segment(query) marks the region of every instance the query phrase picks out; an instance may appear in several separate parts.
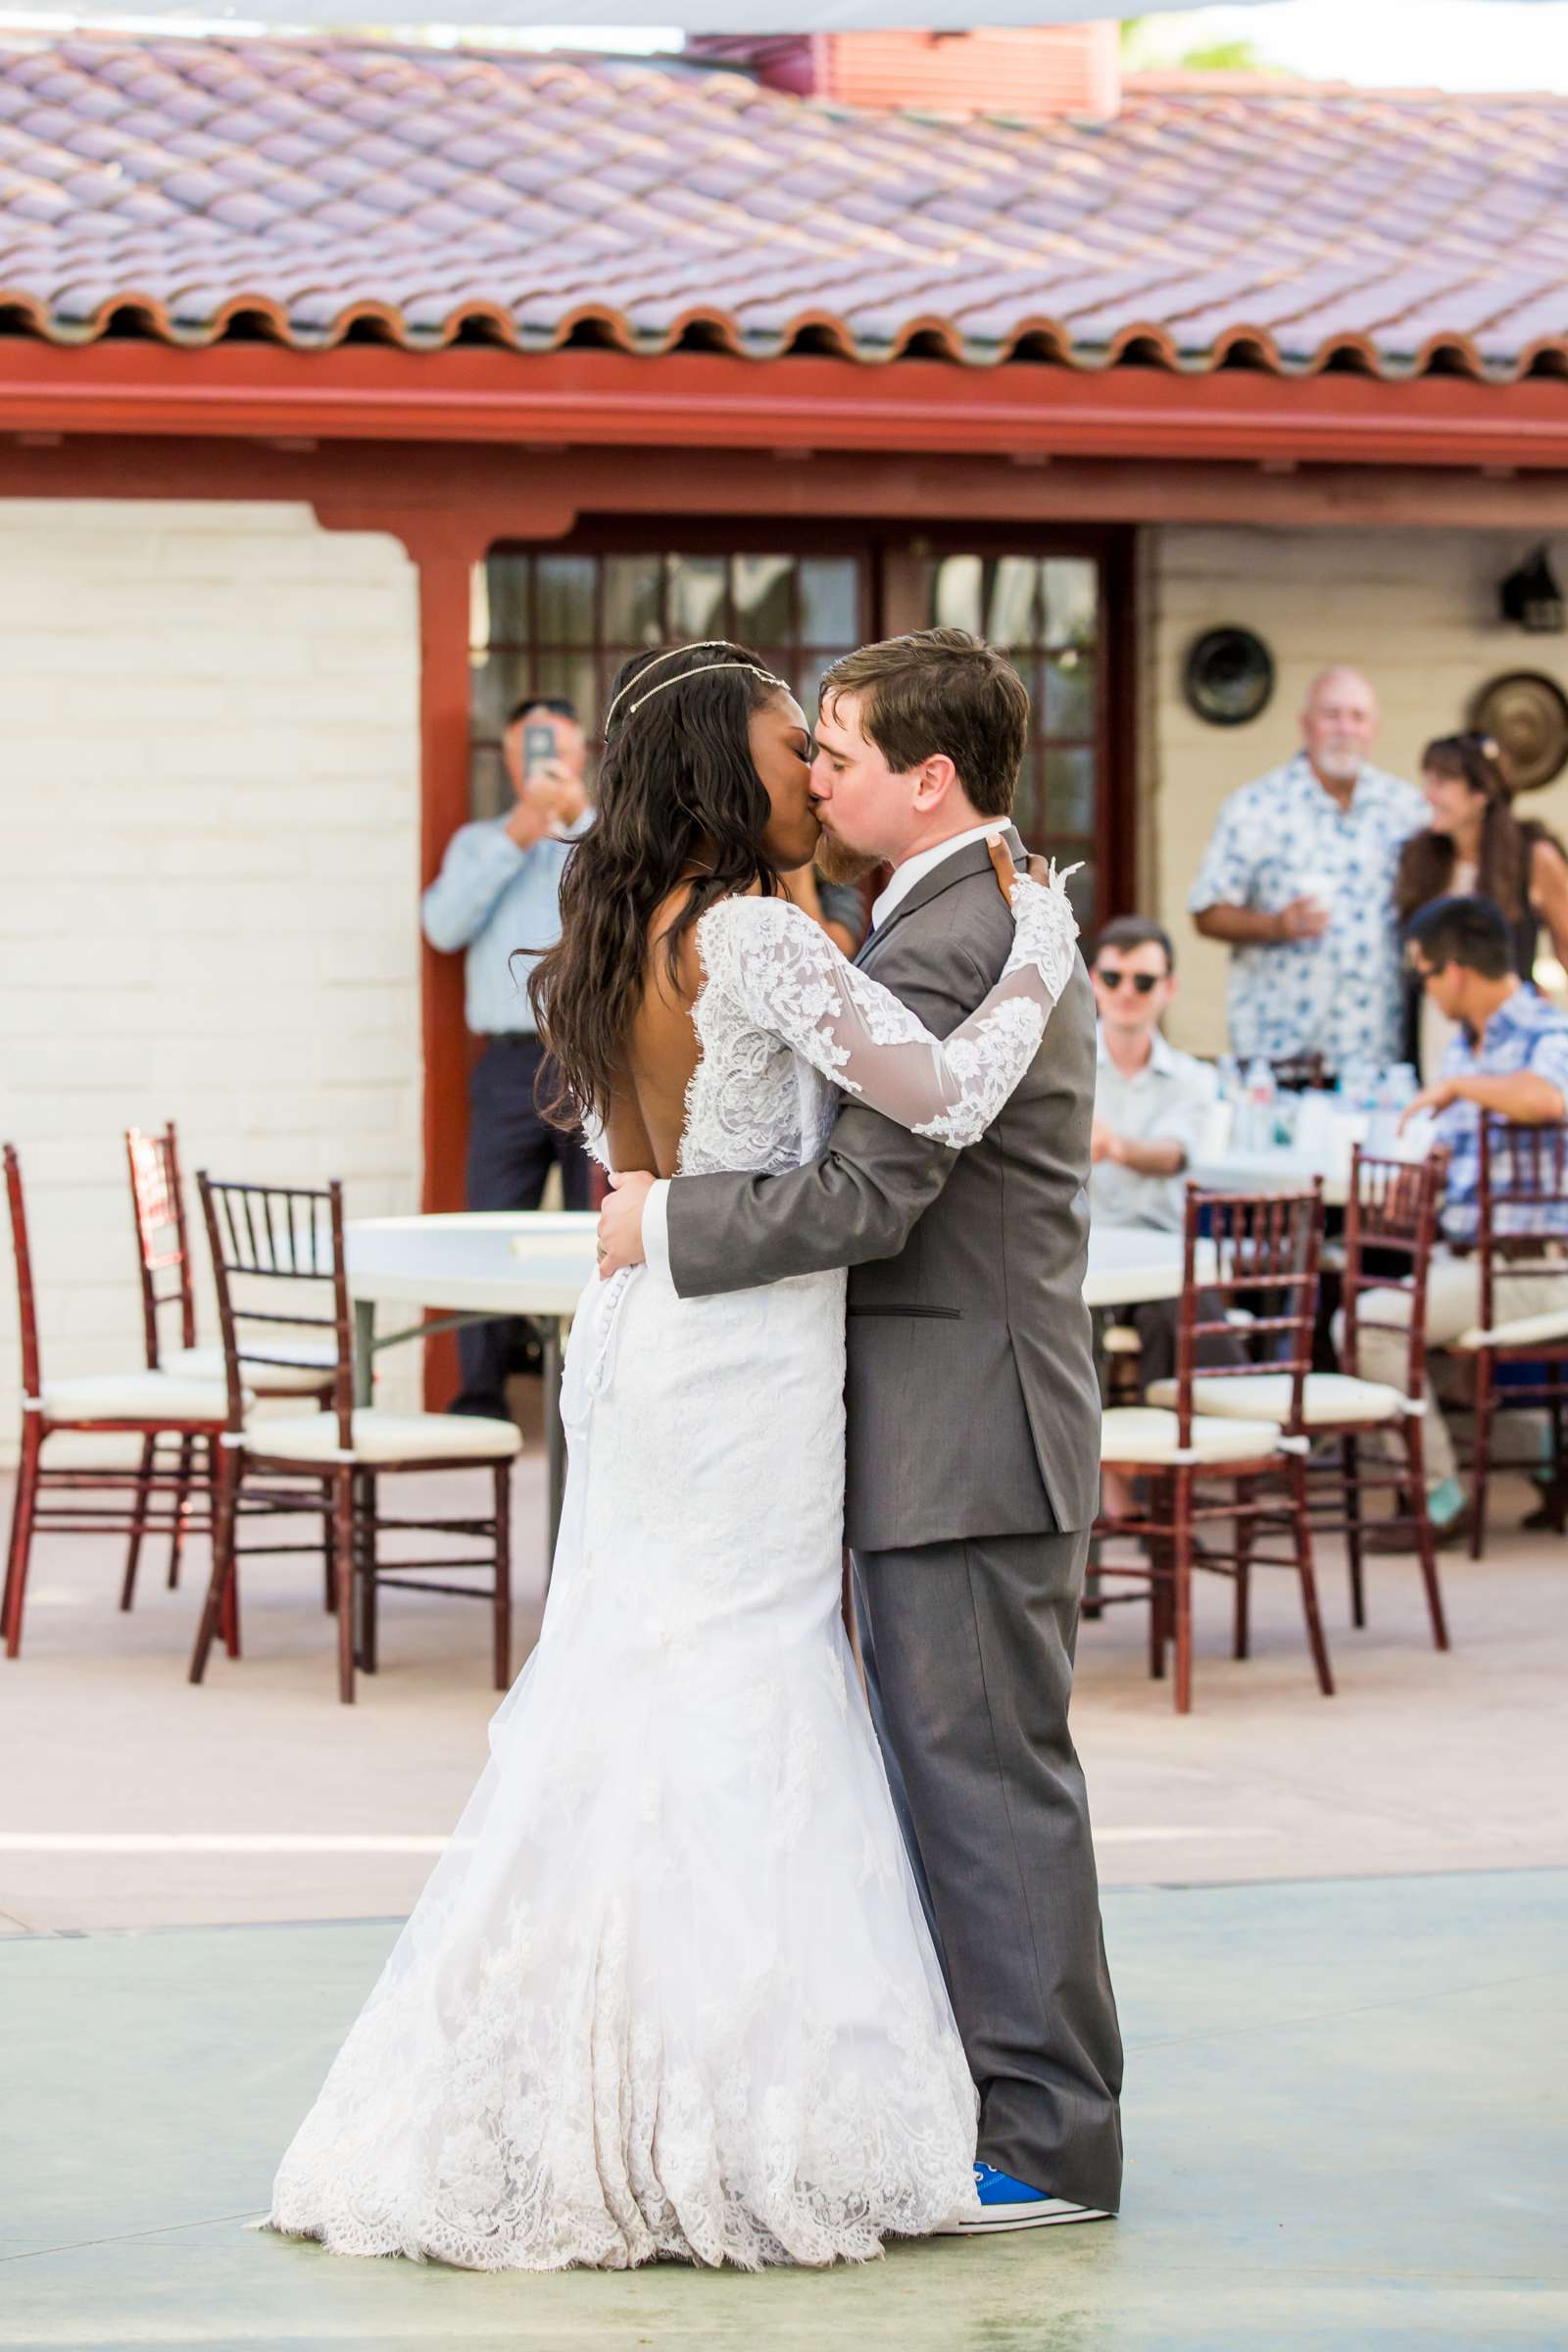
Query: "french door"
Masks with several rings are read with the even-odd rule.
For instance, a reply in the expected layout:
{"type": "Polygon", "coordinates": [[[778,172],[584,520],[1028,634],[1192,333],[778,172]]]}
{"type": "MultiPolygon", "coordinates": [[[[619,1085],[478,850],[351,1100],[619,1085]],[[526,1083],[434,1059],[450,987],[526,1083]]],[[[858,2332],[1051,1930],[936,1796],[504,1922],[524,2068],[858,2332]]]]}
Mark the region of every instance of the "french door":
{"type": "Polygon", "coordinates": [[[1016,809],[1027,842],[1083,869],[1070,887],[1085,929],[1132,906],[1135,882],[1130,664],[1131,574],[1126,535],[899,534],[779,528],[775,522],[638,522],[600,525],[547,546],[497,546],[474,573],[470,637],[473,813],[494,814],[507,803],[499,741],[510,710],[527,695],[569,696],[594,738],[615,670],[632,652],[661,644],[722,636],[751,646],[793,686],[809,715],[822,672],[836,657],[867,639],[933,625],[962,626],[1006,650],[1031,693],[1033,726],[1016,809]]]}

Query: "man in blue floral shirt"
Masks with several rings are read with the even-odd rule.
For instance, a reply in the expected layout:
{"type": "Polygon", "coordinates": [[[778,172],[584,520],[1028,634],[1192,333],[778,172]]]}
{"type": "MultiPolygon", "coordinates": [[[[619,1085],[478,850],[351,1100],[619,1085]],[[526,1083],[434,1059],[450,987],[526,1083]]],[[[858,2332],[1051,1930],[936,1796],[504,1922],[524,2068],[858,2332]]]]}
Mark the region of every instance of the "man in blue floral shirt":
{"type": "Polygon", "coordinates": [[[1237,790],[1225,800],[1188,903],[1200,933],[1231,946],[1228,1010],[1231,1049],[1239,1057],[1280,1059],[1315,1049],[1335,1070],[1356,1061],[1387,1065],[1400,1057],[1401,956],[1393,893],[1401,846],[1428,818],[1418,789],[1368,763],[1378,722],[1377,701],[1369,683],[1354,670],[1337,667],[1320,675],[1309,689],[1301,719],[1303,748],[1289,763],[1237,790]]]}
{"type": "MultiPolygon", "coordinates": [[[[1489,1113],[1528,1127],[1550,1124],[1568,1118],[1568,1018],[1514,975],[1508,921],[1491,900],[1453,896],[1421,910],[1408,925],[1410,962],[1441,1012],[1459,1025],[1437,1082],[1414,1099],[1405,1116],[1436,1111],[1437,1139],[1451,1153],[1443,1207],[1443,1233],[1461,1248],[1475,1238],[1478,1222],[1481,1118],[1489,1113]]],[[[1532,1229],[1542,1225],[1562,1232],[1562,1273],[1494,1278],[1494,1314],[1497,1322],[1560,1313],[1568,1348],[1568,1202],[1567,1199],[1528,1213],[1532,1229]]],[[[1440,1348],[1479,1323],[1480,1258],[1439,1248],[1429,1272],[1426,1329],[1429,1344],[1440,1348]]],[[[1360,1334],[1358,1369],[1363,1377],[1404,1387],[1407,1348],[1399,1331],[1374,1330],[1372,1324],[1408,1321],[1408,1293],[1373,1291],[1360,1303],[1369,1327],[1360,1334]]],[[[1464,1513],[1451,1439],[1429,1384],[1424,1438],[1430,1508],[1437,1527],[1458,1532],[1464,1513]]]]}

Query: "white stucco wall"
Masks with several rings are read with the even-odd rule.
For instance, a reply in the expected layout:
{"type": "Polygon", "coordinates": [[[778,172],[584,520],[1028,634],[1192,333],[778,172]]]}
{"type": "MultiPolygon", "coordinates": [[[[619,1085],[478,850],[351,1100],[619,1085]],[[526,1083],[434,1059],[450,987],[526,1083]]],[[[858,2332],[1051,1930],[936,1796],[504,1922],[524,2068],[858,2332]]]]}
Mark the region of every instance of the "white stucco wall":
{"type": "MultiPolygon", "coordinates": [[[[1384,715],[1378,763],[1414,779],[1420,747],[1431,736],[1462,726],[1474,688],[1506,669],[1544,670],[1568,690],[1568,636],[1528,636],[1496,619],[1496,583],[1528,550],[1528,541],[1513,532],[1331,531],[1163,527],[1147,532],[1143,549],[1145,836],[1140,868],[1153,885],[1156,913],[1176,937],[1183,991],[1168,1027],[1179,1042],[1203,1053],[1223,1048],[1224,950],[1198,939],[1185,912],[1185,898],[1219,804],[1226,793],[1291,755],[1305,684],[1319,668],[1342,660],[1362,666],[1378,690],[1384,715]],[[1280,676],[1272,704],[1257,720],[1233,730],[1206,726],[1190,711],[1181,695],[1181,665],[1195,636],[1224,622],[1256,628],[1273,650],[1280,676]]],[[[1568,776],[1522,804],[1568,838],[1568,776]]],[[[1552,550],[1560,574],[1568,573],[1568,547],[1552,550]]]]}
{"type": "MultiPolygon", "coordinates": [[[[46,1373],[81,1373],[140,1362],[140,1326],[122,1129],[178,1120],[194,1204],[194,1170],[311,1183],[341,1175],[352,1215],[408,1210],[418,1204],[420,1090],[417,906],[418,644],[415,571],[396,540],[322,531],[308,508],[263,504],[0,501],[0,1129],[20,1147],[28,1193],[46,1373]]],[[[18,1416],[15,1306],[0,1307],[0,1446],[13,1458],[18,1416]]],[[[413,1353],[386,1387],[386,1402],[413,1397],[413,1353]]]]}

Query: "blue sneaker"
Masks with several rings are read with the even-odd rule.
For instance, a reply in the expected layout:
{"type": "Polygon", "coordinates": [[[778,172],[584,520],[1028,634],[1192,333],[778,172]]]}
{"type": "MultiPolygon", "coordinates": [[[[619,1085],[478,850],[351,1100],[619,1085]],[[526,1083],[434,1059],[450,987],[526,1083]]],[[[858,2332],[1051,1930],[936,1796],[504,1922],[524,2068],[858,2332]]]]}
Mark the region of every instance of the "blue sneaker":
{"type": "Polygon", "coordinates": [[[963,2216],[942,2225],[938,2234],[989,2234],[1061,2224],[1088,2222],[1110,2218],[1108,2211],[1092,2208],[1054,2196],[979,2161],[974,2168],[979,2212],[963,2216]]]}

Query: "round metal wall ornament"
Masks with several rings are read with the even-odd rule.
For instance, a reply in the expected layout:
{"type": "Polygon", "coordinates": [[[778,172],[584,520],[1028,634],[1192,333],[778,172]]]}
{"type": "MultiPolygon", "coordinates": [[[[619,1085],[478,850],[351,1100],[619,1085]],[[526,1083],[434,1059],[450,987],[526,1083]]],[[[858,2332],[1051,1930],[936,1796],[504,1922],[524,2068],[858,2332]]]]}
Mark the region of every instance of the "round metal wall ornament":
{"type": "Polygon", "coordinates": [[[1476,693],[1468,712],[1471,726],[1495,738],[1499,749],[1501,765],[1510,788],[1515,794],[1533,791],[1549,783],[1568,766],[1568,695],[1557,681],[1543,672],[1518,671],[1494,677],[1476,693]]]}
{"type": "Polygon", "coordinates": [[[1223,626],[1204,632],[1188,651],[1183,673],[1183,692],[1191,710],[1207,723],[1219,726],[1243,725],[1260,715],[1273,695],[1276,677],[1274,662],[1267,645],[1251,630],[1238,626],[1223,626]]]}

